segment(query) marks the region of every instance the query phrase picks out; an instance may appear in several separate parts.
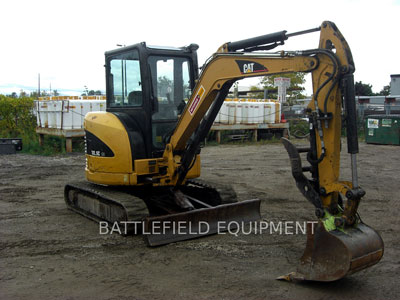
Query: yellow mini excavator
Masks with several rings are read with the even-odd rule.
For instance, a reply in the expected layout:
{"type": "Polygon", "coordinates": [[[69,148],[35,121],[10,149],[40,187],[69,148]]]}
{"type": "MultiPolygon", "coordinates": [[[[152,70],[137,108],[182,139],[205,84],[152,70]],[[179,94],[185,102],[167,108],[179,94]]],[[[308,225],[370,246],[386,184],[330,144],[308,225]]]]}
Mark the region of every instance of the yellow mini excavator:
{"type": "Polygon", "coordinates": [[[235,42],[224,43],[206,62],[198,73],[197,44],[179,48],[147,46],[145,42],[105,52],[107,112],[90,112],[85,116],[86,148],[86,181],[70,183],[65,186],[65,201],[69,208],[90,218],[111,225],[123,225],[126,233],[135,233],[139,228],[151,247],[219,232],[218,222],[243,222],[259,220],[261,202],[257,199],[238,202],[233,187],[195,179],[200,176],[200,145],[209,131],[233,83],[244,78],[294,72],[312,72],[313,98],[308,107],[310,131],[310,146],[299,148],[283,137],[282,141],[290,157],[293,176],[300,191],[314,207],[319,224],[308,232],[306,249],[297,271],[283,278],[322,281],[333,281],[377,263],[383,255],[383,241],[377,232],[363,223],[356,210],[365,193],[358,183],[356,160],[358,145],[353,74],[355,67],[349,46],[333,22],[326,21],[318,28],[292,33],[283,31],[235,42]],[[268,51],[283,44],[290,37],[309,33],[320,31],[319,47],[311,50],[274,52],[268,51]],[[339,181],[342,120],[347,133],[347,144],[351,159],[352,181],[339,181]],[[309,165],[303,168],[300,153],[305,153],[309,165]]]}

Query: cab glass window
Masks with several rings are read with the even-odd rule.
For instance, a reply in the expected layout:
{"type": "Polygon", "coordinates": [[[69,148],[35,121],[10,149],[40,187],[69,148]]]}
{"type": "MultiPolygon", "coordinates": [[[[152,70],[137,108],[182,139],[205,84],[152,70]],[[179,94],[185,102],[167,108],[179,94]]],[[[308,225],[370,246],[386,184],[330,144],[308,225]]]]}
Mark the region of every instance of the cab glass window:
{"type": "Polygon", "coordinates": [[[155,56],[150,56],[148,60],[151,70],[153,89],[153,93],[158,102],[158,111],[153,116],[153,120],[176,120],[183,111],[190,96],[191,91],[190,86],[189,65],[188,58],[155,56]]]}
{"type": "Polygon", "coordinates": [[[111,93],[109,101],[111,107],[130,106],[142,106],[143,102],[139,57],[137,49],[132,51],[114,56],[110,61],[110,78],[109,78],[111,93]]]}
{"type": "Polygon", "coordinates": [[[191,90],[189,66],[188,58],[160,56],[150,56],[148,60],[151,73],[153,94],[158,104],[157,109],[152,116],[152,134],[153,146],[157,149],[163,149],[166,143],[173,132],[178,118],[182,113],[191,94],[191,90]]]}

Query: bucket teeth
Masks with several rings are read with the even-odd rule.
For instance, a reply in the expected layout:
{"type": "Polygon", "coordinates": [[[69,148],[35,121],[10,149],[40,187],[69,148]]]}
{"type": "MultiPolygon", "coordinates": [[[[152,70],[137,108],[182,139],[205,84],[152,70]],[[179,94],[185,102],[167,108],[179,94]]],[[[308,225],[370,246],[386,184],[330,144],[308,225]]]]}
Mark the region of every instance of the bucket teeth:
{"type": "Polygon", "coordinates": [[[327,231],[320,221],[313,231],[312,224],[308,224],[307,233],[307,244],[299,266],[297,271],[280,277],[278,279],[290,281],[308,280],[309,281],[334,281],[378,263],[383,255],[384,247],[383,242],[379,234],[374,230],[363,223],[359,223],[357,226],[346,228],[342,231],[337,230],[327,231]]]}

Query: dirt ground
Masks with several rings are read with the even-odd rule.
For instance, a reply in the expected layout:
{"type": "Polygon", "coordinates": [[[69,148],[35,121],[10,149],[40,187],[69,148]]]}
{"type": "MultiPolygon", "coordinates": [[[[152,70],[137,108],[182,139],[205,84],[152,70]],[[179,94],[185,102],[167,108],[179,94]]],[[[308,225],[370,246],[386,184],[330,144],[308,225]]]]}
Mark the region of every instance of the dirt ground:
{"type": "MultiPolygon", "coordinates": [[[[398,299],[400,291],[398,276],[400,272],[399,198],[400,148],[395,146],[370,145],[360,143],[359,170],[360,183],[367,193],[359,210],[364,222],[377,230],[385,241],[385,253],[381,263],[333,283],[306,283],[296,284],[274,280],[278,276],[294,271],[305,246],[305,236],[301,234],[294,235],[262,234],[216,235],[155,248],[147,248],[141,236],[100,235],[98,224],[68,210],[63,201],[63,185],[70,181],[84,179],[84,156],[81,152],[66,156],[46,157],[19,154],[0,156],[0,299],[309,299],[398,299]]],[[[286,152],[281,144],[208,146],[202,150],[202,178],[233,184],[240,199],[261,198],[262,218],[268,221],[297,221],[314,220],[313,209],[296,188],[286,152]]],[[[343,150],[342,165],[342,179],[351,179],[348,154],[343,150]]]]}

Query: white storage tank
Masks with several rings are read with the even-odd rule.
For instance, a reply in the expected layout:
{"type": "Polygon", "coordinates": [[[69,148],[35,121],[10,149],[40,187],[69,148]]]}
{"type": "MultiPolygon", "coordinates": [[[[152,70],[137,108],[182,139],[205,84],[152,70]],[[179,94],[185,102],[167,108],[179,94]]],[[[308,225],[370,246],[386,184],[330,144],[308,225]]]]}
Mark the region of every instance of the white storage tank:
{"type": "Polygon", "coordinates": [[[56,124],[56,115],[55,111],[56,109],[54,101],[48,101],[47,105],[48,119],[48,128],[55,128],[56,124]]]}
{"type": "Polygon", "coordinates": [[[66,100],[65,106],[66,110],[63,114],[62,119],[63,117],[63,128],[61,129],[74,129],[81,128],[81,112],[80,114],[81,108],[81,100],[66,100]]]}
{"type": "Polygon", "coordinates": [[[253,104],[254,112],[254,123],[257,124],[262,124],[264,121],[264,112],[262,103],[258,102],[254,102],[253,104]]]}
{"type": "Polygon", "coordinates": [[[47,105],[49,101],[46,101],[43,100],[39,101],[39,110],[38,108],[40,123],[40,127],[47,128],[48,126],[48,105],[47,105]]]}
{"type": "Polygon", "coordinates": [[[86,114],[91,111],[91,101],[95,101],[93,100],[83,100],[81,103],[81,109],[79,113],[80,113],[80,118],[81,120],[80,125],[81,127],[79,128],[83,128],[83,124],[84,120],[86,114]]]}
{"type": "Polygon", "coordinates": [[[56,128],[59,129],[63,129],[64,127],[64,113],[68,112],[68,100],[62,100],[61,103],[61,108],[60,112],[56,114],[56,128]]]}
{"type": "Polygon", "coordinates": [[[56,97],[40,97],[39,100],[35,100],[34,114],[36,114],[37,124],[38,127],[64,129],[82,129],[85,115],[89,112],[94,111],[106,111],[106,101],[104,96],[81,97],[75,96],[58,96],[56,97]]]}
{"type": "Polygon", "coordinates": [[[91,100],[90,103],[91,104],[90,111],[105,111],[106,109],[106,101],[104,100],[91,100]]]}
{"type": "Polygon", "coordinates": [[[255,102],[245,101],[247,102],[243,102],[242,112],[242,116],[243,124],[254,124],[256,123],[255,106],[255,102]]]}
{"type": "Polygon", "coordinates": [[[248,124],[249,122],[249,109],[250,103],[246,101],[240,103],[242,103],[242,124],[248,124]]]}
{"type": "Polygon", "coordinates": [[[264,122],[264,123],[271,124],[275,123],[275,103],[273,102],[264,102],[263,104],[264,122]]]}
{"type": "Polygon", "coordinates": [[[62,111],[62,105],[63,101],[61,100],[51,100],[47,102],[48,120],[48,128],[58,128],[57,125],[57,115],[59,115],[62,111]]]}
{"type": "Polygon", "coordinates": [[[230,102],[227,104],[228,112],[228,124],[235,124],[236,118],[236,103],[234,102],[230,102]]]}
{"type": "Polygon", "coordinates": [[[227,98],[223,104],[215,119],[214,123],[229,124],[231,125],[236,124],[264,124],[262,123],[272,124],[281,122],[281,108],[282,104],[274,100],[262,99],[264,100],[256,99],[233,99],[227,98]]]}
{"type": "Polygon", "coordinates": [[[73,129],[79,129],[83,128],[83,125],[85,113],[86,111],[89,112],[90,107],[90,103],[86,100],[80,99],[82,100],[74,100],[76,101],[74,106],[76,106],[72,109],[73,115],[74,113],[73,120],[73,129]]]}
{"type": "Polygon", "coordinates": [[[235,123],[237,124],[241,124],[243,121],[243,115],[242,117],[243,111],[243,102],[236,102],[235,118],[236,116],[235,123]]]}
{"type": "Polygon", "coordinates": [[[248,111],[248,124],[255,124],[255,111],[254,102],[249,102],[248,111]]]}

